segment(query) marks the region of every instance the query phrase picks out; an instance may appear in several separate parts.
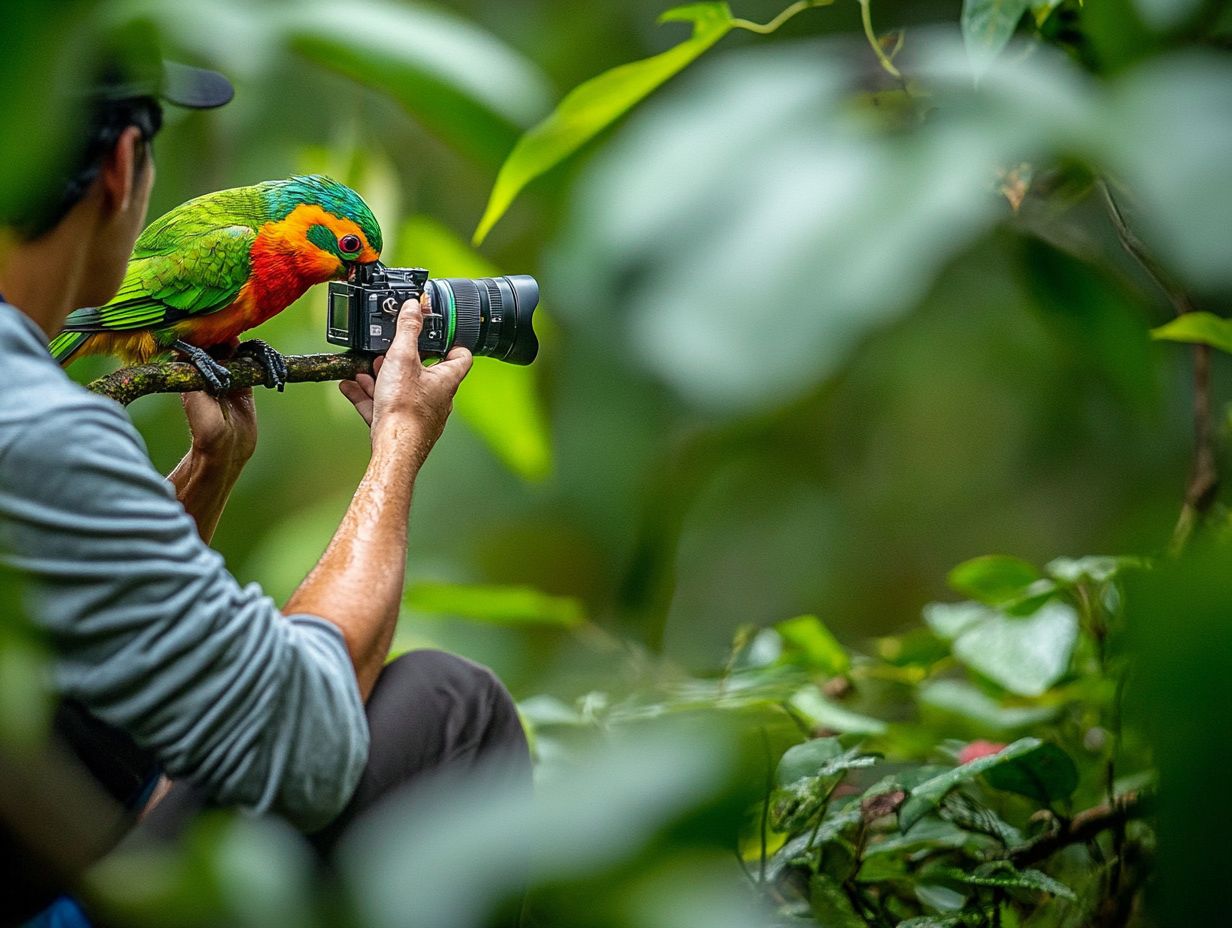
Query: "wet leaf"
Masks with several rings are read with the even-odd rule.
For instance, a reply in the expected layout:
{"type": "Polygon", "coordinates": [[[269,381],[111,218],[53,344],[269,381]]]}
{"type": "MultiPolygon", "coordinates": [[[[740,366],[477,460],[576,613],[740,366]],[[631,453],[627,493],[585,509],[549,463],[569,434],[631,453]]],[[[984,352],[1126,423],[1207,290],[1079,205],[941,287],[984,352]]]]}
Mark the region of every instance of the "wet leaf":
{"type": "Polygon", "coordinates": [[[927,813],[933,810],[950,790],[975,779],[990,769],[1012,762],[1040,748],[1043,743],[1037,739],[1028,737],[1015,742],[996,755],[983,757],[928,780],[912,789],[909,797],[900,810],[899,815],[900,828],[906,832],[927,813]]]}
{"type": "Polygon", "coordinates": [[[786,751],[779,762],[777,777],[779,785],[786,786],[802,778],[816,776],[822,765],[842,754],[842,748],[837,738],[827,737],[815,739],[793,746],[786,751]]]}
{"type": "Polygon", "coordinates": [[[1078,633],[1078,617],[1073,607],[1064,602],[1049,600],[1030,615],[1020,617],[989,606],[972,603],[950,604],[931,604],[924,609],[924,619],[938,635],[951,640],[954,656],[1011,692],[1023,696],[1038,696],[1063,677],[1067,671],[1078,633]]]}
{"type": "Polygon", "coordinates": [[[813,876],[809,883],[811,908],[818,924],[832,928],[867,928],[867,922],[856,913],[851,901],[843,887],[838,881],[824,873],[818,873],[813,876]]]}
{"type": "Polygon", "coordinates": [[[1049,742],[1044,742],[1035,750],[1024,755],[1009,763],[989,769],[984,776],[987,783],[997,789],[1013,792],[1046,803],[1067,799],[1078,786],[1079,774],[1076,766],[1068,754],[1058,746],[1049,742]]]}

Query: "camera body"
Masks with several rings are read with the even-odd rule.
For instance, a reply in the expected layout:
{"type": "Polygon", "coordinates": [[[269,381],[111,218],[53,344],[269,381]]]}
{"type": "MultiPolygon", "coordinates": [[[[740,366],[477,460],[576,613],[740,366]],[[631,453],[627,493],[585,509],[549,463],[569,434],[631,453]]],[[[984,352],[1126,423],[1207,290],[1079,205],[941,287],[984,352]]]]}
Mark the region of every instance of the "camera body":
{"type": "MultiPolygon", "coordinates": [[[[378,263],[356,266],[350,280],[330,282],[329,287],[326,339],[329,343],[347,347],[354,352],[373,355],[383,354],[390,348],[396,329],[398,316],[404,303],[420,297],[427,286],[429,272],[422,268],[388,268],[378,263]]],[[[420,355],[443,356],[450,342],[445,317],[438,313],[425,316],[419,342],[420,355]]]]}
{"type": "Polygon", "coordinates": [[[388,268],[378,262],[353,266],[348,280],[330,282],[326,335],[327,341],[366,355],[384,354],[392,344],[401,307],[407,301],[429,293],[432,313],[426,316],[418,342],[421,357],[443,357],[454,345],[464,347],[477,357],[486,357],[521,365],[531,364],[539,349],[532,318],[539,301],[538,281],[528,275],[476,278],[431,278],[424,268],[388,268]]]}

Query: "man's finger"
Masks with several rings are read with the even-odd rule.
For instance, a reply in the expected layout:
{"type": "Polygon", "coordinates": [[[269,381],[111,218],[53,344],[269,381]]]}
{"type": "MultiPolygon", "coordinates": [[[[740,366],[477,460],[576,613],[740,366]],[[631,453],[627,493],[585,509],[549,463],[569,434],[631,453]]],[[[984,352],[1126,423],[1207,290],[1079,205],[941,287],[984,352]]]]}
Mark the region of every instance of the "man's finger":
{"type": "Polygon", "coordinates": [[[434,376],[440,376],[455,390],[471,369],[473,362],[471,351],[461,347],[454,347],[448,354],[444,360],[433,366],[434,376]]]}
{"type": "Polygon", "coordinates": [[[403,305],[397,319],[397,330],[389,353],[394,353],[412,355],[418,360],[418,339],[423,323],[423,315],[419,302],[415,300],[408,300],[403,305]]]}

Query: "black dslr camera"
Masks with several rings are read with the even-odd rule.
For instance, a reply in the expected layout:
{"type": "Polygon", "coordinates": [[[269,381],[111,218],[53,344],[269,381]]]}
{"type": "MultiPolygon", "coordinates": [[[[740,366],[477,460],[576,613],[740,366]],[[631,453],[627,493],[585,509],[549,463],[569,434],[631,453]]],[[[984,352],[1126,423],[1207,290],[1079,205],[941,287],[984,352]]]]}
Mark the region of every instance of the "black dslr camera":
{"type": "Polygon", "coordinates": [[[388,350],[396,329],[396,321],[403,303],[428,291],[433,314],[425,316],[418,344],[421,357],[443,357],[454,345],[468,348],[474,356],[490,357],[516,364],[530,364],[538,352],[538,342],[532,326],[532,316],[539,299],[539,286],[533,277],[522,275],[478,279],[458,278],[430,279],[424,268],[387,268],[379,262],[355,265],[348,280],[330,282],[326,340],[363,354],[383,354],[388,350]]]}

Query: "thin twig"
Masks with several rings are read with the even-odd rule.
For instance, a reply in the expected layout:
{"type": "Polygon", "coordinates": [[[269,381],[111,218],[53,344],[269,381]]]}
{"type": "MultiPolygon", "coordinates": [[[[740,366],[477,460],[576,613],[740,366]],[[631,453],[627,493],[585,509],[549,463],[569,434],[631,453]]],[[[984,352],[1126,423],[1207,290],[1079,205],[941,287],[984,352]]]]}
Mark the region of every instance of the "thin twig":
{"type": "Polygon", "coordinates": [[[1043,860],[1064,847],[1088,842],[1107,829],[1122,827],[1128,821],[1149,814],[1153,805],[1153,796],[1132,792],[1120,795],[1112,802],[1079,812],[1058,831],[1044,834],[1011,850],[1004,856],[1018,866],[1034,863],[1043,860]]]}
{"type": "Polygon", "coordinates": [[[746,19],[734,18],[730,20],[731,26],[764,35],[771,34],[793,17],[807,9],[831,5],[835,0],[798,0],[786,8],[770,21],[764,24],[760,24],[746,19]]]}
{"type": "MultiPolygon", "coordinates": [[[[89,389],[126,405],[143,396],[155,393],[181,393],[207,389],[206,382],[196,367],[186,362],[168,362],[123,368],[97,379],[88,385],[89,389]]],[[[286,383],[320,382],[353,379],[359,373],[371,373],[371,358],[352,354],[317,354],[285,357],[288,370],[286,383]]],[[[267,384],[266,374],[259,362],[249,358],[239,358],[223,364],[231,372],[231,390],[267,384]]]]}

